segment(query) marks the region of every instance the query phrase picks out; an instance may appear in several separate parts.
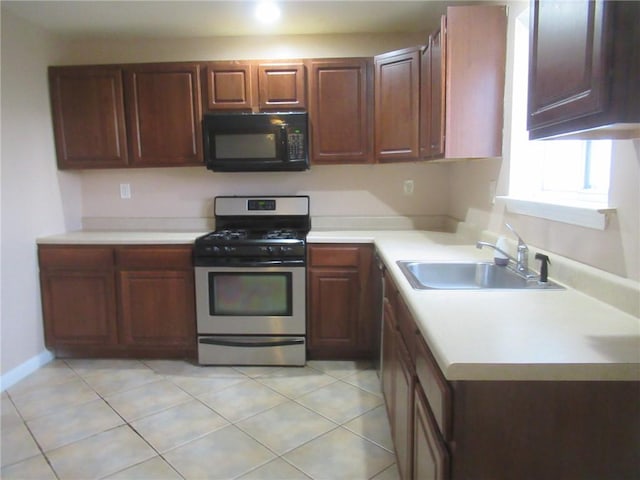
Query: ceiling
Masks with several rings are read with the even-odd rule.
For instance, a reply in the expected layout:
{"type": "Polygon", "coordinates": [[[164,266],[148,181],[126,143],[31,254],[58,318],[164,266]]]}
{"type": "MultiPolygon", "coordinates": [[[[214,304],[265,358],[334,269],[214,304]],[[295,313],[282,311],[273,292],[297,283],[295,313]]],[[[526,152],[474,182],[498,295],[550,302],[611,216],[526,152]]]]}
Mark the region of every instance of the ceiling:
{"type": "Polygon", "coordinates": [[[268,27],[259,24],[253,16],[256,1],[203,1],[181,0],[166,1],[148,0],[122,1],[67,1],[57,1],[1,0],[2,10],[6,10],[56,34],[68,37],[117,38],[134,37],[199,37],[222,36],[318,34],[424,32],[436,27],[448,4],[458,4],[479,3],[475,1],[441,1],[429,0],[399,1],[375,1],[359,0],[339,1],[281,0],[277,2],[281,7],[282,13],[279,23],[268,27]]]}

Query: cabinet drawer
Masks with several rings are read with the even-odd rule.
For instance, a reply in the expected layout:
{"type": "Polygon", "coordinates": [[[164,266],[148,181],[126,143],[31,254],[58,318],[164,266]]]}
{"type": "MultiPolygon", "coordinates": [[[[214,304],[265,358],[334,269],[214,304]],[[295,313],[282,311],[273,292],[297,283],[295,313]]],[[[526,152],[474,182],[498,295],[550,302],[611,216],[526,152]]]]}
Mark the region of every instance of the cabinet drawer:
{"type": "Polygon", "coordinates": [[[108,247],[63,246],[39,246],[38,250],[40,269],[63,269],[84,270],[107,269],[113,267],[113,250],[108,247]]]}
{"type": "Polygon", "coordinates": [[[329,266],[352,267],[356,268],[359,266],[360,250],[358,246],[350,247],[346,247],[342,246],[338,247],[326,247],[310,246],[309,251],[310,260],[309,261],[311,267],[325,267],[329,266]]]}
{"type": "Polygon", "coordinates": [[[387,299],[393,308],[395,309],[396,305],[397,292],[397,288],[387,270],[385,270],[384,275],[384,295],[387,299]]]}
{"type": "Polygon", "coordinates": [[[416,346],[416,371],[418,380],[421,385],[433,414],[444,439],[447,441],[451,439],[451,388],[439,368],[429,349],[421,335],[415,334],[416,346]]]}
{"type": "Polygon", "coordinates": [[[412,316],[405,303],[399,295],[396,300],[396,315],[398,327],[412,361],[415,362],[416,352],[417,328],[412,316]]]}
{"type": "Polygon", "coordinates": [[[163,246],[159,247],[128,247],[116,249],[116,265],[121,268],[135,268],[158,269],[176,268],[183,269],[192,267],[192,250],[191,246],[163,246]]]}

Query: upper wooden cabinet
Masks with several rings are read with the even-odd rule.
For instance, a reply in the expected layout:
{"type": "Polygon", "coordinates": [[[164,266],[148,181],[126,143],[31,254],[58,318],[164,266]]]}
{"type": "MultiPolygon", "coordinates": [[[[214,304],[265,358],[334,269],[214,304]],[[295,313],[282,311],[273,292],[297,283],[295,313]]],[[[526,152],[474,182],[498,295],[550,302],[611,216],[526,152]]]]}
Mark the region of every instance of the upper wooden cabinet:
{"type": "Polygon", "coordinates": [[[505,6],[495,6],[473,5],[448,7],[446,17],[444,41],[446,45],[445,54],[445,133],[444,158],[474,158],[497,157],[502,155],[502,134],[504,122],[503,116],[507,29],[507,15],[505,6]]]}
{"type": "Polygon", "coordinates": [[[251,62],[239,61],[221,61],[208,63],[205,69],[206,79],[206,108],[210,110],[251,110],[254,100],[253,86],[255,82],[252,78],[252,73],[253,67],[251,62]]]}
{"type": "Polygon", "coordinates": [[[419,156],[419,147],[420,49],[417,47],[379,55],[375,57],[375,149],[376,157],[379,162],[404,161],[417,160],[419,156]]]}
{"type": "Polygon", "coordinates": [[[420,157],[427,158],[444,156],[445,129],[445,54],[445,39],[446,17],[442,15],[441,22],[441,28],[429,36],[429,42],[422,52],[421,61],[420,109],[420,157]]]}
{"type": "Polygon", "coordinates": [[[127,138],[126,139],[122,72],[120,67],[49,67],[49,80],[57,158],[59,169],[122,167],[127,165],[128,161],[127,138]]]}
{"type": "Polygon", "coordinates": [[[247,111],[268,110],[293,110],[306,108],[306,71],[303,62],[275,62],[241,61],[218,61],[207,63],[205,69],[206,83],[205,107],[209,110],[243,110],[247,111]]]}
{"type": "Polygon", "coordinates": [[[124,72],[128,119],[127,125],[130,142],[130,155],[132,166],[165,166],[203,165],[201,120],[202,118],[200,96],[200,68],[198,64],[164,63],[162,64],[134,65],[126,67],[124,72]]]}
{"type": "Polygon", "coordinates": [[[544,138],[571,134],[572,138],[627,138],[640,137],[640,56],[637,49],[640,44],[640,3],[596,0],[573,2],[549,1],[533,1],[530,22],[530,45],[528,121],[530,139],[544,138]]]}
{"type": "Polygon", "coordinates": [[[311,137],[311,163],[316,164],[350,164],[369,163],[373,161],[372,149],[373,77],[373,65],[371,59],[365,58],[345,58],[309,60],[309,117],[311,137]]]}

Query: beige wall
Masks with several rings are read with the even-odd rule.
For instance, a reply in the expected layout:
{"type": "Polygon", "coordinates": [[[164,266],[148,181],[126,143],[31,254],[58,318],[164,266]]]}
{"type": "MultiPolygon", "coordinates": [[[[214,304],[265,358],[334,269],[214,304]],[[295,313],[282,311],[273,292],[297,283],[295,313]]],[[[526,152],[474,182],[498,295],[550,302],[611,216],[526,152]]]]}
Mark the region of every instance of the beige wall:
{"type": "Polygon", "coordinates": [[[58,172],[56,168],[49,104],[46,70],[48,64],[59,62],[60,42],[40,30],[2,10],[1,51],[2,62],[1,77],[1,107],[2,131],[1,164],[2,168],[1,189],[2,240],[1,244],[2,292],[0,325],[1,333],[1,369],[3,374],[41,354],[44,350],[35,240],[39,236],[79,227],[80,221],[80,174],[58,172]]]}

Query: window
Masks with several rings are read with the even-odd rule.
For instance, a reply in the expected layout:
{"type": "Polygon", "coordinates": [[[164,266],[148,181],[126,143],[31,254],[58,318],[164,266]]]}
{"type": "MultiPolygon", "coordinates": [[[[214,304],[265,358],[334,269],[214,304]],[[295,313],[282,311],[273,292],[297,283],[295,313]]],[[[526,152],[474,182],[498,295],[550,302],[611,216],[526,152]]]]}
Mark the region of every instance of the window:
{"type": "Polygon", "coordinates": [[[515,20],[512,120],[510,155],[509,197],[505,197],[509,211],[598,228],[605,228],[604,219],[596,219],[594,223],[584,223],[581,219],[573,220],[569,208],[580,208],[579,216],[583,216],[587,210],[593,210],[597,217],[608,207],[609,174],[612,145],[612,140],[551,140],[529,141],[526,126],[527,111],[529,20],[528,9],[515,20]],[[560,211],[564,213],[559,217],[555,214],[560,211]]]}

